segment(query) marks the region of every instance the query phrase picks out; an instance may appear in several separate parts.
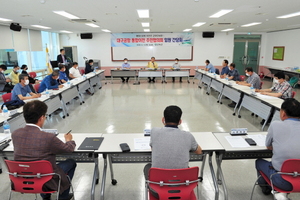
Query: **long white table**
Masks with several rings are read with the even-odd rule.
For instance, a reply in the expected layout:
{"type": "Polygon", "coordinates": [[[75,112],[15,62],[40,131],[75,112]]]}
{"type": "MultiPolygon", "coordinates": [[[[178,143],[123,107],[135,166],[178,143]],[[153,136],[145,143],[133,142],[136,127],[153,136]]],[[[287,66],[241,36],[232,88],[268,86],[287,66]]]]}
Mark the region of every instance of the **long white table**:
{"type": "Polygon", "coordinates": [[[155,70],[147,69],[149,70],[139,70],[138,73],[138,83],[140,83],[140,78],[149,78],[147,77],[155,78],[153,77],[161,78],[161,83],[165,82],[164,81],[163,76],[163,69],[159,69],[155,70]]]}
{"type": "Polygon", "coordinates": [[[137,71],[140,69],[131,68],[133,69],[121,69],[117,68],[115,69],[111,69],[111,83],[113,83],[113,78],[116,77],[131,77],[135,78],[135,83],[136,81],[137,71]]]}
{"type": "Polygon", "coordinates": [[[164,69],[164,72],[165,78],[164,82],[167,83],[166,78],[169,77],[187,77],[187,82],[190,83],[189,78],[190,72],[190,68],[182,68],[178,69],[164,69]]]}

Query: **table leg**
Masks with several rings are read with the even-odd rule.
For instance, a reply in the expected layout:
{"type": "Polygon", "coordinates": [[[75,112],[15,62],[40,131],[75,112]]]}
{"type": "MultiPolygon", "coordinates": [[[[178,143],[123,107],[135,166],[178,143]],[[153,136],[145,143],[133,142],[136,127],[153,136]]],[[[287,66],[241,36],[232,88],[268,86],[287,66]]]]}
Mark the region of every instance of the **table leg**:
{"type": "Polygon", "coordinates": [[[94,167],[94,171],[92,184],[91,191],[91,200],[94,200],[95,194],[95,185],[98,183],[99,179],[99,169],[98,158],[98,154],[93,154],[95,166],[94,167]]]}
{"type": "Polygon", "coordinates": [[[104,165],[103,170],[102,181],[100,195],[100,200],[104,200],[105,184],[106,180],[107,166],[107,154],[103,154],[104,165]]]}
{"type": "Polygon", "coordinates": [[[65,103],[62,99],[60,100],[61,102],[64,115],[63,117],[64,119],[67,115],[68,116],[67,108],[65,103]]]}
{"type": "Polygon", "coordinates": [[[203,156],[201,168],[200,177],[199,178],[201,183],[203,180],[204,168],[206,160],[207,154],[208,153],[204,153],[203,156]]]}
{"type": "Polygon", "coordinates": [[[209,155],[209,165],[213,181],[215,189],[215,200],[218,200],[219,198],[219,189],[216,178],[214,170],[212,163],[212,157],[213,153],[212,151],[209,155]]]}
{"type": "Polygon", "coordinates": [[[223,188],[223,189],[225,200],[228,200],[228,193],[225,181],[221,167],[221,164],[223,155],[222,153],[218,154],[216,152],[216,156],[217,170],[217,174],[218,184],[222,184],[223,188]]]}
{"type": "Polygon", "coordinates": [[[112,159],[111,155],[108,155],[109,166],[111,174],[111,181],[112,185],[116,185],[117,184],[117,180],[115,178],[114,180],[114,175],[112,163],[112,159]]]}

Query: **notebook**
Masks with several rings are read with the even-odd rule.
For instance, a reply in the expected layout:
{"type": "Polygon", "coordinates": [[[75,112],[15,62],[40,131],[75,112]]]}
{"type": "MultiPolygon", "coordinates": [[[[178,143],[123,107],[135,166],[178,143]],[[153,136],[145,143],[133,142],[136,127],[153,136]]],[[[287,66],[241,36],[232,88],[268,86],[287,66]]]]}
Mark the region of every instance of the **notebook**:
{"type": "Polygon", "coordinates": [[[98,149],[100,146],[104,138],[102,137],[86,137],[84,141],[81,144],[78,149],[79,150],[98,150],[98,149]]]}

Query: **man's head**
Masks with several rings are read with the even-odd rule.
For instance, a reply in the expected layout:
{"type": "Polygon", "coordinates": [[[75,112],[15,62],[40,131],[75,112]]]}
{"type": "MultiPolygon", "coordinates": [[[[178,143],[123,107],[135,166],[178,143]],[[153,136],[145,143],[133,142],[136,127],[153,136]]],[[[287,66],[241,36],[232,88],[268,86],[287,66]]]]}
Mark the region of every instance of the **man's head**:
{"type": "Polygon", "coordinates": [[[0,66],[0,70],[2,73],[7,70],[7,66],[3,64],[1,65],[0,66]]]}
{"type": "Polygon", "coordinates": [[[78,67],[78,63],[77,62],[73,62],[73,63],[72,67],[77,68],[78,67]]]}
{"type": "Polygon", "coordinates": [[[13,68],[13,70],[15,73],[19,73],[18,72],[20,69],[21,68],[17,65],[16,64],[13,68]]]}
{"type": "Polygon", "coordinates": [[[125,62],[123,63],[125,63],[129,62],[128,61],[127,57],[126,59],[125,57],[123,61],[125,62]]]}
{"type": "Polygon", "coordinates": [[[23,64],[21,67],[21,69],[26,71],[27,69],[28,71],[28,68],[26,64],[23,64]]]}
{"type": "Polygon", "coordinates": [[[151,57],[151,61],[154,62],[155,61],[155,57],[151,57]]]}
{"type": "Polygon", "coordinates": [[[91,67],[93,64],[93,60],[91,58],[88,62],[88,63],[91,67]]]}
{"type": "Polygon", "coordinates": [[[60,64],[59,66],[59,70],[63,72],[65,71],[65,66],[60,64]]]}
{"type": "Polygon", "coordinates": [[[211,63],[210,62],[209,60],[205,60],[205,64],[207,65],[211,63]]]}
{"type": "Polygon", "coordinates": [[[289,99],[285,99],[281,106],[280,115],[281,120],[284,120],[290,118],[300,118],[300,102],[293,98],[287,98],[289,99]]]}
{"type": "Polygon", "coordinates": [[[235,63],[231,63],[230,66],[229,64],[230,70],[234,70],[235,68],[235,63]]]}
{"type": "Polygon", "coordinates": [[[282,72],[276,72],[278,73],[274,74],[274,78],[276,83],[281,83],[285,81],[285,74],[282,72]]]}
{"type": "Polygon", "coordinates": [[[56,80],[57,78],[58,80],[59,75],[59,71],[58,70],[54,70],[51,75],[52,75],[52,78],[56,80]]]}
{"type": "Polygon", "coordinates": [[[26,122],[26,123],[30,123],[38,125],[40,127],[42,127],[46,118],[47,109],[47,105],[43,102],[38,100],[32,100],[34,101],[27,102],[23,107],[23,115],[26,122]]]}
{"type": "Polygon", "coordinates": [[[60,49],[60,53],[61,55],[65,55],[65,50],[64,49],[60,49]]]}
{"type": "Polygon", "coordinates": [[[228,62],[229,64],[228,60],[224,59],[226,60],[223,60],[222,65],[223,67],[228,66],[228,62]]]}
{"type": "Polygon", "coordinates": [[[251,76],[253,73],[253,68],[252,67],[248,67],[245,69],[245,73],[247,76],[251,76]]]}
{"type": "Polygon", "coordinates": [[[165,125],[176,125],[176,126],[181,124],[181,121],[182,111],[178,106],[172,105],[167,107],[166,107],[163,114],[164,114],[164,118],[163,116],[162,121],[165,125]]]}
{"type": "Polygon", "coordinates": [[[24,85],[28,85],[29,84],[29,80],[28,75],[24,74],[20,74],[19,77],[19,81],[24,87],[24,85]]]}

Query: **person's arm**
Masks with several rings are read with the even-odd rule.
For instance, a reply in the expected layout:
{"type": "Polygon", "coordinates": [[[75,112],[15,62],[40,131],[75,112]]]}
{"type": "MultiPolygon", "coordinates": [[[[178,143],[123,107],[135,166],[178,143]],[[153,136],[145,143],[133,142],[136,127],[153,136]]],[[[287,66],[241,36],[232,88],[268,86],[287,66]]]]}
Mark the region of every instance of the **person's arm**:
{"type": "Polygon", "coordinates": [[[72,139],[72,134],[70,133],[66,134],[65,135],[65,143],[55,136],[53,136],[51,143],[51,151],[53,154],[66,153],[70,153],[74,151],[76,146],[75,140],[74,142],[72,139]]]}
{"type": "Polygon", "coordinates": [[[245,82],[247,81],[237,81],[235,82],[239,85],[242,85],[250,87],[251,85],[252,84],[245,82]]]}
{"type": "Polygon", "coordinates": [[[69,77],[73,79],[77,78],[75,77],[71,74],[69,74],[69,77]]]}
{"type": "Polygon", "coordinates": [[[30,96],[27,97],[26,95],[25,97],[21,94],[18,95],[18,97],[20,100],[24,100],[36,98],[40,97],[36,94],[32,93],[34,95],[30,96]]]}
{"type": "Polygon", "coordinates": [[[273,126],[275,126],[271,123],[270,127],[269,125],[268,133],[266,137],[266,139],[265,144],[267,149],[272,150],[273,150],[272,144],[273,142],[273,126]]]}
{"type": "Polygon", "coordinates": [[[51,81],[52,77],[49,78],[49,79],[45,81],[46,88],[49,89],[54,89],[58,88],[58,83],[59,82],[55,81],[56,84],[55,85],[51,85],[51,81]]]}
{"type": "Polygon", "coordinates": [[[197,154],[202,154],[202,149],[198,144],[198,146],[195,152],[197,154]]]}

